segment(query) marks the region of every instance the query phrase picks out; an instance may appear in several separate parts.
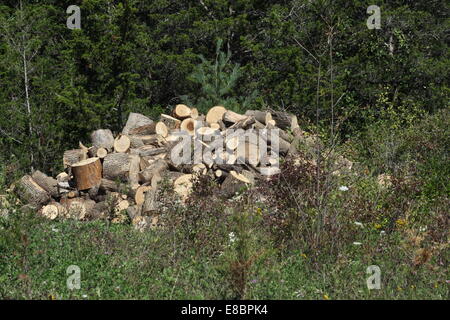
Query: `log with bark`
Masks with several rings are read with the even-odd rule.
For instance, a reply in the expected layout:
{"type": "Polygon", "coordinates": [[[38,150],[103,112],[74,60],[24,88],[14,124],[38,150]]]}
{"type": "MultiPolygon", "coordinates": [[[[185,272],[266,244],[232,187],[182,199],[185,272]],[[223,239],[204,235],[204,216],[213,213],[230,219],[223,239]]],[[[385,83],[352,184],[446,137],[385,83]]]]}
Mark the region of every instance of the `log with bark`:
{"type": "Polygon", "coordinates": [[[46,190],[41,187],[31,176],[26,175],[20,179],[16,184],[16,191],[20,199],[21,199],[27,203],[35,206],[40,207],[44,204],[48,203],[50,201],[50,197],[46,190]]]}
{"type": "Polygon", "coordinates": [[[127,181],[129,177],[130,163],[130,158],[128,154],[120,153],[114,153],[112,154],[108,154],[105,158],[103,164],[103,177],[110,180],[114,180],[118,179],[122,181],[127,181]]]}
{"type": "Polygon", "coordinates": [[[36,170],[32,175],[33,180],[47,192],[50,196],[54,198],[59,198],[60,194],[58,190],[58,182],[57,180],[50,177],[38,170],[36,170]]]}
{"type": "Polygon", "coordinates": [[[102,177],[102,165],[100,159],[95,157],[96,158],[90,158],[79,162],[72,165],[72,171],[76,185],[78,190],[87,190],[91,188],[100,184],[102,177]]]}
{"type": "Polygon", "coordinates": [[[153,120],[141,114],[137,113],[130,113],[127,121],[125,126],[122,131],[123,136],[124,135],[128,135],[130,132],[130,130],[146,125],[152,124],[153,120]]]}
{"type": "Polygon", "coordinates": [[[114,137],[110,129],[100,129],[93,132],[92,131],[91,137],[91,141],[94,147],[101,148],[103,148],[109,151],[113,150],[114,142],[114,137]]]}

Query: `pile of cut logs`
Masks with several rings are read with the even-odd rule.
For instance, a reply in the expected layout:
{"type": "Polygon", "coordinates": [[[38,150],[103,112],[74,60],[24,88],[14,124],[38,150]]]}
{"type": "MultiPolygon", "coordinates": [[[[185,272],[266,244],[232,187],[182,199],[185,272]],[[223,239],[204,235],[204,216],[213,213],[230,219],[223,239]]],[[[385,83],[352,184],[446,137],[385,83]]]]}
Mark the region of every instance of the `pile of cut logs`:
{"type": "MultiPolygon", "coordinates": [[[[212,161],[193,164],[176,164],[169,155],[179,139],[173,132],[185,132],[195,141],[200,136],[218,134],[225,135],[230,129],[279,129],[279,152],[283,157],[294,151],[293,142],[305,133],[299,128],[296,116],[285,112],[248,110],[245,114],[239,114],[218,105],[212,108],[203,116],[194,108],[180,104],[175,106],[171,115],[161,114],[159,121],[154,121],[142,114],[130,113],[123,131],[115,136],[110,129],[100,129],[91,133],[91,146],[87,147],[80,142],[79,148],[64,152],[63,159],[64,171],[53,178],[40,171],[25,176],[16,183],[14,188],[23,201],[39,209],[40,214],[50,219],[63,218],[73,218],[81,220],[104,218],[113,215],[116,222],[121,220],[121,214],[130,217],[137,228],[157,224],[158,207],[157,190],[164,179],[172,183],[174,190],[183,201],[187,198],[192,189],[194,175],[208,175],[219,182],[224,197],[232,197],[241,186],[252,185],[255,180],[264,178],[268,174],[262,175],[257,146],[250,144],[245,146],[246,156],[240,160],[235,152],[240,141],[234,137],[226,137],[225,141],[228,152],[222,164],[212,161]]],[[[208,143],[201,141],[202,148],[209,148],[208,143]]]]}

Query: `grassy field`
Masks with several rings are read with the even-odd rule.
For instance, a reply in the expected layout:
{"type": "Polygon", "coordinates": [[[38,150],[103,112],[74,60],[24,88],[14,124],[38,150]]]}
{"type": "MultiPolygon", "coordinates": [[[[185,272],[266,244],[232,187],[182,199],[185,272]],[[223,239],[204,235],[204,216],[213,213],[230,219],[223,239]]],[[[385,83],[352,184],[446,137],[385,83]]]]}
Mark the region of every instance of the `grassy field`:
{"type": "Polygon", "coordinates": [[[311,161],[295,165],[286,161],[282,175],[251,190],[244,190],[232,200],[221,199],[210,179],[198,180],[191,199],[185,206],[175,199],[170,187],[162,190],[163,208],[160,217],[163,227],[143,232],[136,231],[128,224],[113,224],[108,221],[48,221],[31,212],[24,212],[11,197],[0,219],[0,299],[449,299],[448,257],[449,203],[448,112],[425,120],[396,135],[395,149],[379,131],[371,132],[370,145],[355,141],[350,148],[341,150],[360,163],[349,173],[331,174],[333,161],[324,162],[320,176],[311,161]],[[67,288],[67,268],[72,265],[80,267],[81,287],[78,291],[67,288]],[[367,288],[367,267],[377,265],[381,270],[380,290],[367,288]],[[390,172],[391,182],[384,186],[377,182],[378,172],[390,172]]]}

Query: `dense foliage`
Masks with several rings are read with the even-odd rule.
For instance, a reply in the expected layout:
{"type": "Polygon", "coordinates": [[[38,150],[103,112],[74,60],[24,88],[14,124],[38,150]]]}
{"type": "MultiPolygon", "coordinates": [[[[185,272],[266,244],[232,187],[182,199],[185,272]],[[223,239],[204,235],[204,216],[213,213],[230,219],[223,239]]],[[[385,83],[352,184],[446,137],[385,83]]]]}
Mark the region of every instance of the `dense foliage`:
{"type": "Polygon", "coordinates": [[[90,130],[100,127],[108,127],[118,131],[131,110],[154,116],[181,101],[188,101],[203,107],[210,103],[223,103],[234,109],[273,107],[287,109],[301,116],[305,125],[338,126],[341,140],[347,138],[386,114],[398,113],[421,116],[425,112],[434,112],[448,104],[448,2],[443,0],[421,1],[378,1],[381,8],[381,29],[369,30],[365,23],[369,15],[366,11],[372,1],[293,0],[289,1],[229,0],[214,1],[67,0],[4,0],[0,6],[0,133],[1,161],[7,163],[9,173],[22,172],[38,167],[45,171],[59,168],[61,151],[86,140],[90,130]],[[71,30],[66,27],[68,5],[79,5],[81,9],[81,30],[71,30]]]}

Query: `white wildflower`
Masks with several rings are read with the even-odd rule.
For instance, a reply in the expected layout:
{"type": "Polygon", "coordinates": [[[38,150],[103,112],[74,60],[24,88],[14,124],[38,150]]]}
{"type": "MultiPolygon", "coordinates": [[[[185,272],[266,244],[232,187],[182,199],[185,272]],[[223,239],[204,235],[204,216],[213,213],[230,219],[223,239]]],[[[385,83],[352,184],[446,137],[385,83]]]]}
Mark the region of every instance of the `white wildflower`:
{"type": "Polygon", "coordinates": [[[346,186],[340,186],[339,189],[340,191],[344,191],[344,192],[349,190],[350,189],[346,186]]]}
{"type": "Polygon", "coordinates": [[[363,227],[363,223],[355,221],[355,223],[354,221],[355,225],[360,226],[358,227],[363,227]]]}
{"type": "Polygon", "coordinates": [[[360,246],[358,245],[362,245],[362,243],[360,242],[353,242],[353,245],[360,246]]]}
{"type": "Polygon", "coordinates": [[[230,232],[229,235],[229,239],[230,243],[234,243],[236,241],[236,237],[234,232],[230,232]]]}

